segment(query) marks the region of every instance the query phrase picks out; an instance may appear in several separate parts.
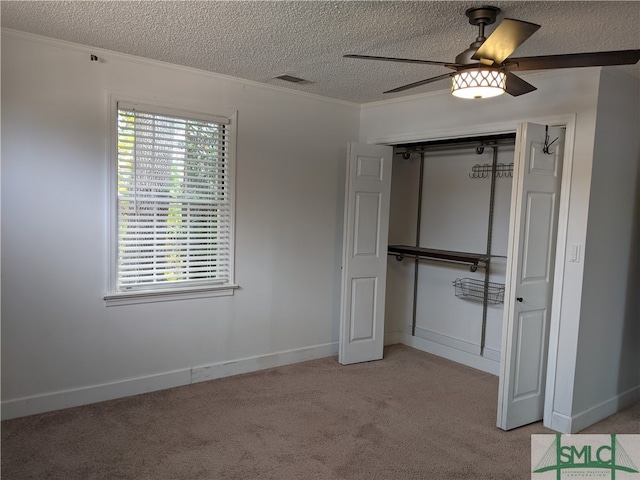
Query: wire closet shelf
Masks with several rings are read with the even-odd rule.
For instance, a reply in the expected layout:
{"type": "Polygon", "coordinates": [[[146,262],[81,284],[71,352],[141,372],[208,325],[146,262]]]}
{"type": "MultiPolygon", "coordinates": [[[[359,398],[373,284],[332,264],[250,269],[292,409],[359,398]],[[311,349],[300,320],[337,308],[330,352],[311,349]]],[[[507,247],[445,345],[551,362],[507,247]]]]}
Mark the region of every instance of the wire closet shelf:
{"type": "Polygon", "coordinates": [[[504,303],[504,296],[505,286],[504,284],[469,278],[457,278],[453,283],[455,290],[455,296],[459,298],[480,302],[485,302],[491,305],[495,305],[504,303]]]}

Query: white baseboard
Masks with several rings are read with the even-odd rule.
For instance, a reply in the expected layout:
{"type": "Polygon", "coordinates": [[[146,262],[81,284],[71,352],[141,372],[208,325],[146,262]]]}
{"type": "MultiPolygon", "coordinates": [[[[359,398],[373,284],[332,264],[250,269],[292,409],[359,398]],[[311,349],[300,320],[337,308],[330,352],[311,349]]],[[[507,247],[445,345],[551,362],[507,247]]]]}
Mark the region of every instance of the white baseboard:
{"type": "Polygon", "coordinates": [[[543,423],[544,426],[553,430],[560,433],[567,434],[571,433],[572,417],[568,416],[555,411],[551,413],[551,423],[549,424],[543,423]]]}
{"type": "MultiPolygon", "coordinates": [[[[419,337],[426,340],[474,355],[480,356],[480,345],[448,335],[441,334],[428,329],[415,326],[415,336],[419,337]]],[[[408,325],[405,331],[409,335],[412,328],[408,325]]]]}
{"type": "Polygon", "coordinates": [[[631,405],[640,399],[640,385],[639,385],[609,399],[582,412],[572,416],[570,428],[570,433],[576,433],[581,431],[591,425],[631,405]]]}
{"type": "Polygon", "coordinates": [[[216,379],[290,364],[313,360],[338,354],[338,342],[278,352],[266,355],[241,359],[194,367],[191,370],[191,383],[194,383],[216,379]]]}
{"type": "Polygon", "coordinates": [[[640,399],[640,384],[599,404],[589,408],[578,414],[571,416],[554,411],[551,415],[551,420],[548,425],[545,421],[544,426],[561,433],[568,434],[573,434],[581,431],[597,422],[606,418],[631,405],[640,399]]]}
{"type": "MultiPolygon", "coordinates": [[[[493,361],[498,363],[499,364],[501,360],[501,352],[498,350],[493,349],[485,346],[484,353],[485,358],[486,358],[493,361]]],[[[499,372],[495,374],[499,376],[499,372]]]]}
{"type": "Polygon", "coordinates": [[[500,362],[486,357],[481,357],[477,355],[444,345],[419,337],[411,335],[405,332],[400,332],[402,336],[400,343],[407,345],[412,347],[447,359],[497,376],[499,375],[500,362]]]}
{"type": "Polygon", "coordinates": [[[109,400],[189,384],[190,368],[157,374],[127,379],[118,381],[42,394],[3,401],[1,405],[1,416],[2,420],[20,417],[109,400]]]}
{"type": "MultiPolygon", "coordinates": [[[[481,349],[480,344],[474,343],[448,335],[441,334],[434,331],[416,326],[415,331],[415,336],[419,337],[426,340],[474,355],[474,356],[481,357],[480,353],[481,349]]],[[[483,357],[500,363],[500,351],[485,346],[483,357]]],[[[411,330],[411,326],[407,326],[405,333],[410,334],[411,330]]]]}
{"type": "Polygon", "coordinates": [[[78,406],[171,388],[233,375],[244,373],[336,355],[338,351],[338,342],[278,352],[265,355],[222,362],[116,381],[112,382],[3,401],[1,405],[1,416],[2,420],[20,417],[78,406]]]}

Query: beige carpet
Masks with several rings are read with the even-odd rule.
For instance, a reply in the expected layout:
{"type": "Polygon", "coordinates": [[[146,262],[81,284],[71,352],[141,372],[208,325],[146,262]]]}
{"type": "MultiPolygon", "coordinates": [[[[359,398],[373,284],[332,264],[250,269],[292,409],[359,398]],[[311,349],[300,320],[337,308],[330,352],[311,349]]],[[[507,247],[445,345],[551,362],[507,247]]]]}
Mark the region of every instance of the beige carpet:
{"type": "MultiPolygon", "coordinates": [[[[551,432],[538,423],[506,433],[495,427],[498,378],[398,344],[386,349],[383,361],[343,367],[334,357],[92,405],[2,422],[2,479],[190,479],[323,479],[403,480],[420,479],[530,479],[530,434],[551,432]]],[[[636,405],[588,429],[593,433],[640,433],[640,405],[636,405]]]]}

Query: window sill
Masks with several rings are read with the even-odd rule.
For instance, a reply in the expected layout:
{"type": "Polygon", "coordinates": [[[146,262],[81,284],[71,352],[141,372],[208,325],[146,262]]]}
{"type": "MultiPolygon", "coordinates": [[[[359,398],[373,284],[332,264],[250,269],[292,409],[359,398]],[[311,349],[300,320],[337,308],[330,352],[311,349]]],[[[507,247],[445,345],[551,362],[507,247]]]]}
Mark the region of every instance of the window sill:
{"type": "Polygon", "coordinates": [[[213,286],[166,291],[141,291],[121,293],[115,293],[105,294],[104,298],[107,307],[114,306],[119,306],[169,301],[208,298],[234,295],[234,291],[240,286],[236,285],[222,285],[220,286],[213,286]]]}

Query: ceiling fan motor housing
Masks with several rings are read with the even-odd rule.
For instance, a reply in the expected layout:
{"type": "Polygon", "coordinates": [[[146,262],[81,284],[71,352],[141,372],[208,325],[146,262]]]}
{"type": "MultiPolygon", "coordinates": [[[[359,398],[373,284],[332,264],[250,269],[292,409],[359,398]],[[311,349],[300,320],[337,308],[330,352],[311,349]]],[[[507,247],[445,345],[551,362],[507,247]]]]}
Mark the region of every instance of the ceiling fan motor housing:
{"type": "Polygon", "coordinates": [[[483,41],[477,41],[472,43],[469,48],[459,54],[455,58],[455,63],[464,65],[476,64],[481,63],[476,60],[471,58],[476,52],[481,45],[482,45],[483,41]]]}

